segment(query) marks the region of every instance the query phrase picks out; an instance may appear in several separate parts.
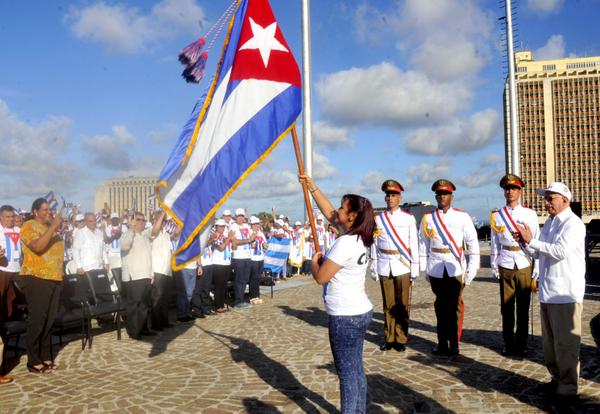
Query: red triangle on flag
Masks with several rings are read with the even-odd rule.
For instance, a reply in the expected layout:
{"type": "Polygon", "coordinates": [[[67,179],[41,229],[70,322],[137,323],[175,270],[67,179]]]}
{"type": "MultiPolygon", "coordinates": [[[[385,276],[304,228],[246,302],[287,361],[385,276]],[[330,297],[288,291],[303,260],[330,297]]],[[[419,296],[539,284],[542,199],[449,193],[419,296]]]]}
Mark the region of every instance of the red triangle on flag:
{"type": "Polygon", "coordinates": [[[298,66],[274,16],[268,0],[249,0],[240,35],[236,57],[232,67],[231,80],[258,79],[289,83],[301,88],[301,79],[298,66]]]}

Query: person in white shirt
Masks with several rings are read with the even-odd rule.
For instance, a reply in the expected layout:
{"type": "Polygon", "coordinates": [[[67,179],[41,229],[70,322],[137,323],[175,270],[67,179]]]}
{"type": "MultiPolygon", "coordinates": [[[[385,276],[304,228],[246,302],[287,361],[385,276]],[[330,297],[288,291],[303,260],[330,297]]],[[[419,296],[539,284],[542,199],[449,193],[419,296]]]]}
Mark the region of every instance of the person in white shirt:
{"type": "Polygon", "coordinates": [[[499,280],[500,286],[501,308],[504,346],[501,355],[523,357],[527,354],[527,345],[529,318],[529,311],[533,281],[538,277],[539,261],[533,260],[513,235],[517,231],[516,224],[521,223],[527,223],[532,230],[535,238],[539,238],[539,229],[536,211],[523,207],[519,202],[521,191],[525,184],[518,175],[508,174],[501,179],[500,184],[504,191],[506,206],[492,212],[490,217],[491,235],[491,250],[490,261],[493,275],[499,280]],[[516,306],[516,333],[515,330],[515,304],[516,306]]]}
{"type": "Polygon", "coordinates": [[[462,332],[464,313],[464,304],[462,298],[462,292],[465,285],[469,285],[475,277],[480,265],[479,245],[476,230],[470,216],[462,210],[452,207],[453,193],[456,189],[455,185],[448,180],[439,179],[432,186],[437,203],[437,209],[433,212],[425,214],[421,222],[419,237],[420,270],[425,271],[425,277],[430,283],[433,292],[436,297],[434,305],[437,323],[436,328],[437,332],[438,344],[432,351],[434,355],[452,356],[459,354],[459,345],[462,332]],[[463,244],[467,246],[463,252],[463,244]],[[467,263],[465,256],[469,258],[467,263]]]}
{"type": "Polygon", "coordinates": [[[300,175],[300,181],[305,183],[320,210],[328,221],[336,223],[346,232],[336,240],[324,260],[322,251],[313,256],[311,265],[314,278],[320,285],[324,285],[323,295],[328,319],[330,344],[334,359],[334,363],[340,380],[341,404],[341,413],[366,413],[367,383],[363,365],[363,345],[366,332],[372,318],[372,305],[365,291],[365,281],[370,249],[374,241],[375,222],[373,209],[369,200],[358,195],[350,194],[342,196],[341,205],[337,210],[308,175],[300,175]]]}
{"type": "Polygon", "coordinates": [[[237,309],[246,309],[253,306],[244,301],[245,288],[248,283],[250,274],[251,258],[252,251],[250,246],[255,240],[256,236],[252,231],[249,225],[245,223],[245,211],[239,207],[236,211],[236,222],[230,225],[229,232],[233,247],[232,260],[232,265],[234,269],[234,307],[237,309]]]}
{"type": "Polygon", "coordinates": [[[539,239],[535,239],[533,230],[526,224],[517,226],[521,241],[526,243],[528,250],[535,258],[539,258],[539,297],[541,312],[542,336],[545,362],[552,378],[546,389],[558,397],[559,402],[569,404],[578,396],[579,359],[581,336],[581,317],[585,287],[586,264],[585,259],[585,246],[586,228],[581,219],[574,214],[570,207],[572,197],[571,190],[562,182],[553,182],[546,188],[537,192],[545,198],[545,207],[549,215],[542,229],[539,239]]]}
{"type": "Polygon", "coordinates": [[[159,233],[152,239],[152,271],[154,279],[152,285],[152,301],[150,315],[152,329],[159,331],[171,327],[169,320],[169,311],[168,307],[171,296],[173,283],[171,257],[172,259],[171,242],[171,236],[166,226],[166,213],[164,210],[154,213],[154,225],[160,228],[159,233]]]}
{"type": "Polygon", "coordinates": [[[85,226],[75,233],[73,244],[73,259],[75,262],[78,274],[82,275],[86,272],[107,272],[109,267],[108,264],[108,254],[104,247],[104,235],[102,230],[96,228],[96,219],[94,213],[87,212],[84,216],[85,226]]]}
{"type": "Polygon", "coordinates": [[[408,337],[410,288],[419,274],[419,260],[417,226],[415,218],[409,213],[405,212],[399,208],[404,188],[397,180],[386,180],[380,187],[385,194],[386,210],[375,217],[375,221],[377,226],[375,242],[371,250],[371,277],[375,280],[379,280],[383,297],[384,319],[384,334],[385,340],[379,348],[383,351],[394,349],[399,352],[405,351],[408,337]]]}
{"type": "Polygon", "coordinates": [[[118,213],[111,213],[110,218],[110,223],[106,226],[104,235],[105,249],[107,251],[109,266],[120,295],[123,300],[126,298],[126,294],[123,283],[122,276],[122,263],[120,241],[124,233],[127,232],[127,226],[120,223],[120,219],[118,213]]]}
{"type": "Polygon", "coordinates": [[[160,226],[155,226],[151,229],[146,229],[146,221],[143,213],[137,211],[129,221],[129,229],[121,238],[121,249],[123,256],[123,281],[127,283],[127,313],[126,326],[129,336],[133,339],[140,340],[143,335],[151,335],[156,334],[148,329],[148,319],[150,308],[153,277],[152,266],[152,239],[160,233],[160,226]]]}
{"type": "Polygon", "coordinates": [[[21,256],[20,229],[15,224],[15,216],[14,207],[7,205],[0,206],[0,249],[2,249],[5,263],[0,264],[0,322],[12,316],[13,304],[16,295],[13,284],[20,271],[21,256]]]}
{"type": "Polygon", "coordinates": [[[215,223],[215,231],[210,236],[207,244],[212,250],[212,259],[214,290],[214,294],[215,312],[222,313],[227,310],[225,301],[227,289],[227,284],[231,277],[231,240],[229,235],[225,230],[227,226],[226,220],[218,219],[215,223]]]}
{"type": "Polygon", "coordinates": [[[252,250],[249,283],[249,291],[250,303],[254,305],[264,303],[260,296],[260,279],[263,273],[265,252],[268,246],[267,240],[261,228],[261,223],[259,217],[252,216],[250,219],[250,223],[255,239],[251,246],[252,250]]]}

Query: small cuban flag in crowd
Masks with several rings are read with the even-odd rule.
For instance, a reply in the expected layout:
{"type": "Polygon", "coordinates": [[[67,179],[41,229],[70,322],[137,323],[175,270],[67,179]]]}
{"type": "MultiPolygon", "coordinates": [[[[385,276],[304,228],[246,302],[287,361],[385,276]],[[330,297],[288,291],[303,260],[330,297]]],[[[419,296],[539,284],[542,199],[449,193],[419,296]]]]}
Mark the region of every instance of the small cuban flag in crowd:
{"type": "Polygon", "coordinates": [[[268,248],[265,253],[264,264],[264,268],[271,271],[274,274],[278,274],[282,272],[290,253],[290,246],[291,238],[284,238],[270,237],[268,243],[268,248]]]}
{"type": "Polygon", "coordinates": [[[179,269],[200,256],[200,239],[208,236],[210,219],[234,190],[260,163],[289,132],[301,111],[301,80],[299,68],[276,20],[267,0],[240,0],[236,11],[231,20],[219,66],[203,101],[197,103],[160,175],[157,191],[161,204],[182,228],[179,244],[174,256],[173,269],[179,269]]]}
{"type": "Polygon", "coordinates": [[[50,210],[54,212],[58,209],[59,204],[54,192],[52,190],[43,197],[48,203],[50,210]]]}

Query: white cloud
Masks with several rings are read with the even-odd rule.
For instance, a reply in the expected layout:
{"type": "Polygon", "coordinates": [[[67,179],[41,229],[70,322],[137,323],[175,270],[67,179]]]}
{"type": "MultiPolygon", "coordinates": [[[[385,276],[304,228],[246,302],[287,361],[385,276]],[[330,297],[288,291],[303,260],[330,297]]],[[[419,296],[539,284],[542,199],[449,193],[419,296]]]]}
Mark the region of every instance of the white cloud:
{"type": "Polygon", "coordinates": [[[267,171],[256,172],[250,175],[236,190],[232,196],[233,200],[244,200],[246,199],[254,201],[261,199],[278,198],[292,195],[301,194],[301,187],[298,181],[298,174],[289,170],[278,171],[276,170],[265,170],[267,171]]]}
{"type": "Polygon", "coordinates": [[[482,159],[476,168],[475,168],[466,175],[457,179],[457,183],[461,184],[469,188],[478,188],[492,183],[496,183],[500,181],[500,177],[504,175],[505,167],[503,158],[496,154],[490,154],[482,159]]]}
{"type": "Polygon", "coordinates": [[[423,74],[415,71],[403,71],[390,63],[384,62],[364,69],[354,68],[323,76],[317,85],[321,109],[326,118],[343,125],[382,124],[397,127],[420,125],[448,118],[457,111],[466,107],[471,99],[471,92],[466,85],[453,83],[441,83],[433,81],[423,74]]]}
{"type": "Polygon", "coordinates": [[[335,126],[326,121],[319,121],[313,124],[313,139],[315,144],[321,146],[331,148],[335,148],[343,146],[350,146],[352,143],[349,130],[346,128],[335,126]]]}
{"type": "Polygon", "coordinates": [[[337,172],[336,168],[331,165],[329,158],[322,154],[315,152],[313,154],[313,178],[317,180],[329,178],[337,172]]]}
{"type": "Polygon", "coordinates": [[[421,163],[417,165],[413,165],[408,168],[409,186],[416,184],[431,184],[438,179],[447,177],[450,170],[451,162],[448,158],[442,158],[438,161],[433,163],[421,163]]]}
{"type": "Polygon", "coordinates": [[[51,190],[64,194],[71,192],[84,174],[77,164],[67,159],[66,154],[71,143],[70,138],[72,120],[64,116],[52,117],[36,125],[19,119],[18,115],[11,112],[6,102],[0,99],[0,164],[2,168],[0,172],[0,179],[3,183],[0,189],[0,198],[6,202],[26,199],[25,203],[30,203],[33,198],[41,196],[51,190]]]}
{"type": "Polygon", "coordinates": [[[109,169],[119,171],[130,170],[134,168],[133,162],[130,157],[132,146],[135,142],[135,138],[124,125],[112,126],[112,135],[97,135],[93,137],[83,137],[82,144],[83,148],[91,156],[92,164],[109,169]]]}
{"type": "Polygon", "coordinates": [[[527,0],[526,4],[529,9],[533,11],[537,12],[541,14],[549,14],[558,12],[562,7],[564,3],[564,0],[527,0]]]}
{"type": "Polygon", "coordinates": [[[434,127],[417,129],[410,133],[405,140],[406,146],[411,152],[428,155],[435,155],[463,153],[473,151],[484,147],[491,142],[498,132],[500,124],[499,116],[497,112],[491,109],[488,109],[474,114],[468,119],[453,119],[444,124],[434,127]]]}
{"type": "Polygon", "coordinates": [[[142,51],[152,46],[160,39],[170,38],[179,33],[188,33],[195,36],[206,22],[206,17],[202,8],[196,4],[195,0],[163,0],[153,6],[149,13],[143,14],[139,9],[121,4],[109,5],[102,1],[81,7],[71,7],[64,20],[70,27],[74,35],[79,38],[91,40],[102,44],[109,53],[133,53],[142,51]]]}
{"type": "Polygon", "coordinates": [[[547,60],[560,59],[565,57],[565,41],[563,36],[558,34],[550,36],[547,42],[544,46],[534,51],[533,55],[536,60],[547,60]]]}

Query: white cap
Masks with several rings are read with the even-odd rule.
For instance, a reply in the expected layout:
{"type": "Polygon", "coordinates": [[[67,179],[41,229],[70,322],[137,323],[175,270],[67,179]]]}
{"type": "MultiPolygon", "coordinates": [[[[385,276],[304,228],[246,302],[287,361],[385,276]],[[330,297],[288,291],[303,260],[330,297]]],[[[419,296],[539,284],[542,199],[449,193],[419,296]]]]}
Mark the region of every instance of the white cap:
{"type": "Polygon", "coordinates": [[[118,214],[113,212],[113,213],[110,214],[110,218],[112,219],[115,218],[119,218],[119,215],[118,214]]]}
{"type": "Polygon", "coordinates": [[[84,219],[84,215],[80,213],[75,216],[75,221],[83,221],[84,219]]]}
{"type": "Polygon", "coordinates": [[[227,225],[226,221],[222,219],[218,219],[217,221],[216,219],[215,225],[218,226],[225,226],[227,225]]]}
{"type": "Polygon", "coordinates": [[[250,224],[260,224],[260,220],[259,218],[255,216],[251,216],[250,219],[250,224]]]}
{"type": "Polygon", "coordinates": [[[294,224],[294,226],[300,226],[303,224],[299,221],[296,221],[294,224]]]}
{"type": "Polygon", "coordinates": [[[235,215],[238,216],[244,216],[246,215],[244,209],[242,208],[237,208],[235,211],[235,215]]]}
{"type": "Polygon", "coordinates": [[[228,209],[227,209],[223,211],[222,216],[231,216],[231,211],[228,209]]]}
{"type": "Polygon", "coordinates": [[[572,198],[572,194],[570,190],[564,183],[560,182],[553,182],[546,188],[538,189],[538,194],[544,197],[546,192],[551,192],[559,194],[565,196],[570,202],[572,198]]]}
{"type": "Polygon", "coordinates": [[[284,222],[280,219],[276,219],[275,222],[277,224],[280,226],[283,226],[284,224],[284,222]]]}
{"type": "Polygon", "coordinates": [[[124,218],[122,222],[124,224],[128,224],[128,219],[126,218],[124,218]]]}
{"type": "Polygon", "coordinates": [[[285,216],[283,215],[279,215],[279,219],[285,219],[285,216]]]}
{"type": "Polygon", "coordinates": [[[318,215],[317,220],[319,220],[323,221],[324,219],[323,215],[318,215]]]}

